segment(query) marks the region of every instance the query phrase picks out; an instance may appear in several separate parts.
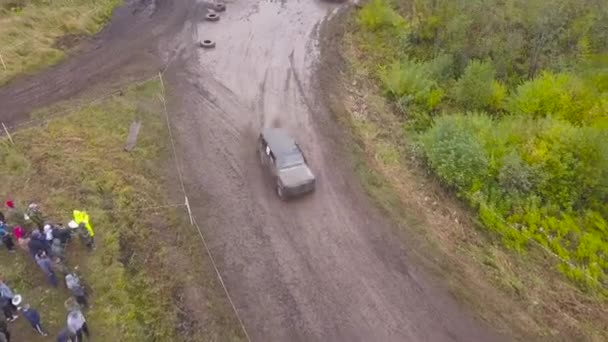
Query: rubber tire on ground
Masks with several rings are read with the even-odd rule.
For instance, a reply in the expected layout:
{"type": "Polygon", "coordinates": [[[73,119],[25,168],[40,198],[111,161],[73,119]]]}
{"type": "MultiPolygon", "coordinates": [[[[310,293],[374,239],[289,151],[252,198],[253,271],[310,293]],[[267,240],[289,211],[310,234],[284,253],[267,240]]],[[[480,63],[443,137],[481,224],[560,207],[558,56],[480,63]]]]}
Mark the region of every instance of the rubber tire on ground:
{"type": "Polygon", "coordinates": [[[222,3],[218,3],[214,5],[213,8],[216,12],[222,12],[226,10],[226,5],[222,3]]]}
{"type": "Polygon", "coordinates": [[[205,17],[205,20],[215,22],[215,21],[219,21],[220,17],[217,13],[207,13],[205,17]]]}
{"type": "Polygon", "coordinates": [[[199,45],[201,48],[205,48],[209,49],[211,48],[215,48],[216,44],[214,41],[210,40],[204,40],[200,42],[199,45]]]}

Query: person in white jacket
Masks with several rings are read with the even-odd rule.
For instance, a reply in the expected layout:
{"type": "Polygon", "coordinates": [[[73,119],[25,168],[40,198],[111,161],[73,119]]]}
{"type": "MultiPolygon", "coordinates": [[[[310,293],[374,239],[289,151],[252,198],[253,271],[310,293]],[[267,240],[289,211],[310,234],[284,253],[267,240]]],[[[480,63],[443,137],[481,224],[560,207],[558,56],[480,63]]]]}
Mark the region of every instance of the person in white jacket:
{"type": "Polygon", "coordinates": [[[74,310],[69,313],[67,319],[67,326],[70,332],[76,336],[76,342],[83,342],[83,332],[89,340],[90,335],[86,321],[85,317],[80,310],[74,310]]]}

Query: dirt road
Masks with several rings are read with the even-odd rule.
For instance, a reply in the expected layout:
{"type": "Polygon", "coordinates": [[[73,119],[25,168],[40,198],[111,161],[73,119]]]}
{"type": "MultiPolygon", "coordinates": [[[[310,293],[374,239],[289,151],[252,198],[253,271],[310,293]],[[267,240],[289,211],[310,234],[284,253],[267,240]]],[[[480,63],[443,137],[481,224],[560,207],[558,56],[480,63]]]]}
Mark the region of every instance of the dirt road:
{"type": "Polygon", "coordinates": [[[210,236],[213,251],[221,260],[221,268],[247,328],[255,341],[496,341],[498,337],[486,331],[442,291],[434,288],[412,266],[399,243],[391,239],[391,228],[368,203],[331,136],[336,130],[330,115],[316,95],[314,80],[315,63],[318,59],[319,28],[336,7],[317,1],[241,1],[228,3],[228,10],[216,24],[197,19],[186,24],[179,41],[192,40],[187,46],[204,39],[214,39],[218,46],[212,50],[186,48],[176,67],[168,69],[172,98],[170,109],[177,134],[181,160],[185,168],[186,184],[196,217],[210,236]],[[288,203],[278,200],[269,181],[263,176],[255,154],[255,137],[261,126],[284,126],[300,141],[319,179],[318,190],[312,196],[288,203]]]}
{"type": "Polygon", "coordinates": [[[122,72],[152,72],[169,62],[166,77],[169,87],[169,110],[177,141],[179,159],[185,174],[185,185],[197,220],[206,233],[228,287],[253,341],[498,341],[499,337],[474,319],[443,290],[435,286],[415,267],[389,225],[368,202],[353,173],[340,145],[339,131],[319,97],[314,76],[318,59],[320,26],[334,13],[336,6],[313,0],[287,0],[279,1],[239,0],[229,1],[220,21],[213,23],[203,20],[208,4],[192,0],[176,1],[158,1],[152,16],[130,12],[118,17],[93,48],[36,78],[26,78],[0,90],[1,119],[16,121],[29,110],[76,94],[90,82],[106,82],[122,72]],[[318,178],[318,190],[311,196],[287,203],[278,200],[269,181],[262,174],[255,155],[255,137],[260,128],[269,125],[286,127],[300,141],[318,178]],[[211,50],[197,49],[195,43],[203,39],[214,39],[218,46],[211,50]],[[145,58],[144,66],[133,67],[145,58]]]}

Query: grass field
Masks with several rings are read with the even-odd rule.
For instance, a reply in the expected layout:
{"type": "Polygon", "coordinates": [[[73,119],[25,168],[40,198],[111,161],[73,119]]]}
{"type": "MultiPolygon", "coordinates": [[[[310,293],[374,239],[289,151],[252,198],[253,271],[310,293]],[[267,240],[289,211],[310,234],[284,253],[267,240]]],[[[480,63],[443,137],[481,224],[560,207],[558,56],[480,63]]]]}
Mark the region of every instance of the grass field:
{"type": "MultiPolygon", "coordinates": [[[[13,133],[14,146],[4,137],[0,146],[0,198],[12,198],[21,206],[31,199],[40,202],[43,213],[52,221],[67,223],[72,209],[81,208],[89,212],[96,234],[97,250],[88,253],[78,240],[68,246],[67,260],[70,267],[79,266],[85,282],[90,287],[92,306],[86,314],[96,341],[175,341],[240,340],[241,336],[211,267],[187,221],[186,210],[173,200],[164,184],[173,182],[164,161],[168,157],[167,130],[159,97],[159,82],[153,81],[133,87],[125,93],[91,105],[85,105],[40,127],[26,128],[13,133]],[[128,153],[123,151],[130,124],[136,117],[143,122],[136,148],[128,153]],[[174,205],[178,207],[150,208],[174,205]]],[[[3,248],[0,252],[0,273],[4,281],[40,312],[48,330],[53,336],[65,323],[66,312],[62,303],[69,296],[65,289],[52,289],[35,263],[23,251],[11,255],[3,248]]],[[[9,326],[17,341],[40,341],[21,318],[9,326]]],[[[71,106],[64,104],[34,114],[36,118],[54,116],[71,106]]]]}
{"type": "Polygon", "coordinates": [[[605,318],[608,306],[605,298],[593,293],[586,293],[570,283],[555,268],[556,259],[536,248],[522,254],[503,248],[500,236],[488,233],[470,210],[453,194],[446,191],[424,167],[419,158],[419,152],[404,133],[403,122],[383,95],[367,65],[374,65],[360,49],[362,43],[352,26],[347,25],[345,35],[338,45],[345,64],[335,89],[329,91],[332,110],[351,132],[356,159],[356,169],[372,199],[394,219],[401,228],[410,251],[436,276],[442,280],[459,300],[473,309],[481,319],[518,340],[579,341],[606,341],[608,328],[605,318]]]}
{"type": "Polygon", "coordinates": [[[35,72],[46,66],[56,63],[65,56],[60,39],[67,37],[74,37],[93,34],[99,31],[104,23],[109,19],[114,8],[122,2],[118,0],[99,0],[95,1],[79,0],[0,0],[0,54],[4,62],[4,66],[0,62],[0,85],[4,84],[20,74],[35,72]]]}

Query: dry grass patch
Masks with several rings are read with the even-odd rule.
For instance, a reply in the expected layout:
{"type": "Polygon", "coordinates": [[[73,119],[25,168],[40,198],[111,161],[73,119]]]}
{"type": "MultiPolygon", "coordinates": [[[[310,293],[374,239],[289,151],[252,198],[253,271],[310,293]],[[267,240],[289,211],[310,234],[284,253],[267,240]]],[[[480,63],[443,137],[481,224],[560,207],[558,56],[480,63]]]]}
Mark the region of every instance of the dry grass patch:
{"type": "Polygon", "coordinates": [[[65,56],[65,52],[62,48],[63,36],[71,37],[94,34],[99,31],[105,22],[109,19],[114,8],[122,2],[118,0],[100,0],[96,1],[78,0],[0,0],[0,51],[6,66],[6,71],[0,63],[0,85],[5,84],[19,74],[35,72],[46,66],[56,63],[65,56]]]}

